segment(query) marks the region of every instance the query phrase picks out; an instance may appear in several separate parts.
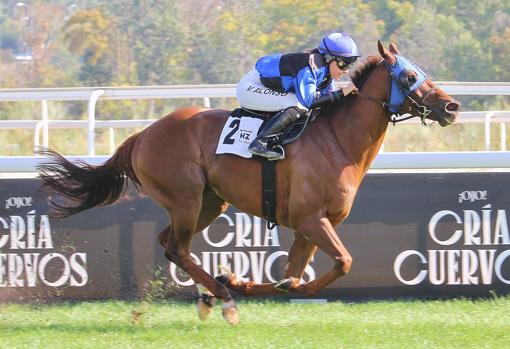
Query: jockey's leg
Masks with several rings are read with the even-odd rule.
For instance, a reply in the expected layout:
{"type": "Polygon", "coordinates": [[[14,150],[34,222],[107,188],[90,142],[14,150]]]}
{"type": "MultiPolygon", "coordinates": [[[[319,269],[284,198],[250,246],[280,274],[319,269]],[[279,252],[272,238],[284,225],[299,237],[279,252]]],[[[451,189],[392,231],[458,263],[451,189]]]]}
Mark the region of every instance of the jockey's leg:
{"type": "Polygon", "coordinates": [[[299,119],[306,111],[297,106],[292,106],[278,113],[265,123],[255,140],[249,145],[249,151],[253,154],[267,158],[270,160],[280,160],[285,158],[285,153],[283,148],[280,144],[274,146],[270,143],[275,139],[290,125],[299,119]]]}

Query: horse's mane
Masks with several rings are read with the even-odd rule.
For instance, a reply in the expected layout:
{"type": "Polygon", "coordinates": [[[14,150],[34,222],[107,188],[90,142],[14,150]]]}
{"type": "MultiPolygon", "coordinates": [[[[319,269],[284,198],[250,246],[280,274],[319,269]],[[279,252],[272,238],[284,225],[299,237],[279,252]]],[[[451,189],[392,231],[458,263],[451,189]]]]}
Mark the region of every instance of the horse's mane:
{"type": "MultiPolygon", "coordinates": [[[[357,69],[350,73],[350,77],[355,86],[360,90],[372,72],[383,59],[379,56],[369,56],[357,69]]],[[[336,102],[330,105],[325,106],[321,108],[320,115],[330,115],[340,107],[340,108],[353,100],[354,96],[355,95],[351,94],[344,100],[340,103],[336,102]]]]}
{"type": "Polygon", "coordinates": [[[350,74],[350,77],[355,86],[359,89],[361,88],[374,68],[382,61],[382,58],[378,56],[369,56],[357,69],[350,74]]]}

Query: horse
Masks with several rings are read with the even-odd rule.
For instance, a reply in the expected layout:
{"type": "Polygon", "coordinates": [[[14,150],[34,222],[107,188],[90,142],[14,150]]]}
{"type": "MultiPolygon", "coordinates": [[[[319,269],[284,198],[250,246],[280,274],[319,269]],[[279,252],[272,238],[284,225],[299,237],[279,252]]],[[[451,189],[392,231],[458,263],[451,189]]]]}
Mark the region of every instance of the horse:
{"type": "Polygon", "coordinates": [[[394,115],[408,115],[436,121],[442,126],[450,125],[458,116],[461,105],[427,78],[421,69],[401,55],[396,44],[392,41],[387,50],[379,40],[377,45],[380,56],[371,56],[350,75],[359,92],[347,97],[342,104],[325,108],[299,139],[287,146],[286,158],[276,164],[277,176],[277,193],[276,218],[278,223],[294,231],[294,240],[289,251],[284,280],[274,283],[259,283],[238,280],[232,273],[215,279],[197,265],[189,254],[192,237],[207,227],[232,204],[241,210],[256,216],[263,216],[261,197],[261,162],[228,154],[216,155],[215,148],[230,111],[196,107],[183,108],[175,111],[125,140],[103,165],[74,164],[49,148],[42,152],[49,158],[38,167],[43,185],[53,191],[48,200],[54,216],[65,217],[93,207],[111,204],[119,198],[129,180],[167,211],[171,222],[158,237],[168,259],[190,275],[203,295],[197,302],[200,319],[206,318],[216,300],[222,301],[223,316],[231,324],[239,323],[239,312],[230,290],[246,295],[273,295],[289,292],[311,297],[351,269],[352,257],[334,229],[347,218],[363,178],[382,145],[388,125],[394,115]],[[324,251],[334,262],[332,269],[323,275],[308,282],[301,281],[304,271],[317,249],[324,251]]]}

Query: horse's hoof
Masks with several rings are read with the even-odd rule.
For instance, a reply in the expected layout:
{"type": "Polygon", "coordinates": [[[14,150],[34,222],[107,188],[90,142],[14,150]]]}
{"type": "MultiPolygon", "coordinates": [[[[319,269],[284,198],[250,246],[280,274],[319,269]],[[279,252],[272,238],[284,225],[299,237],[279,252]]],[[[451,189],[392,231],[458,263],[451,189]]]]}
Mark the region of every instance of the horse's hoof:
{"type": "Polygon", "coordinates": [[[220,274],[214,278],[223,285],[228,286],[232,281],[235,277],[231,270],[225,267],[221,266],[218,269],[219,273],[220,274]]]}
{"type": "Polygon", "coordinates": [[[224,307],[222,311],[224,319],[230,324],[233,325],[237,325],[240,321],[238,309],[234,306],[234,307],[225,308],[224,307]]]}
{"type": "Polygon", "coordinates": [[[200,320],[205,321],[210,314],[211,314],[213,310],[213,306],[207,303],[201,298],[199,298],[196,303],[198,316],[200,320]]]}
{"type": "Polygon", "coordinates": [[[274,287],[277,290],[284,293],[288,293],[292,286],[294,280],[292,279],[294,278],[287,278],[289,279],[284,279],[277,282],[274,287]]]}

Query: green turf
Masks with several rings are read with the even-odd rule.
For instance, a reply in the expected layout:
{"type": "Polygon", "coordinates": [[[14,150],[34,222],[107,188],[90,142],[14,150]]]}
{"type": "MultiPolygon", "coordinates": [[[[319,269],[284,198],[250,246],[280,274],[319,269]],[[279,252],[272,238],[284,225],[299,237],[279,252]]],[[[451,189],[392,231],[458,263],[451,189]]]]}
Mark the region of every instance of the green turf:
{"type": "Polygon", "coordinates": [[[159,348],[364,348],[510,348],[510,297],[479,301],[460,300],[444,301],[378,302],[351,304],[338,302],[323,304],[292,304],[280,302],[238,302],[242,322],[236,326],[230,326],[221,318],[221,308],[216,306],[215,311],[206,322],[199,321],[195,314],[194,305],[186,303],[154,303],[148,304],[117,302],[102,302],[50,305],[0,305],[0,348],[159,348]],[[133,324],[133,311],[143,312],[139,321],[133,324]]]}

